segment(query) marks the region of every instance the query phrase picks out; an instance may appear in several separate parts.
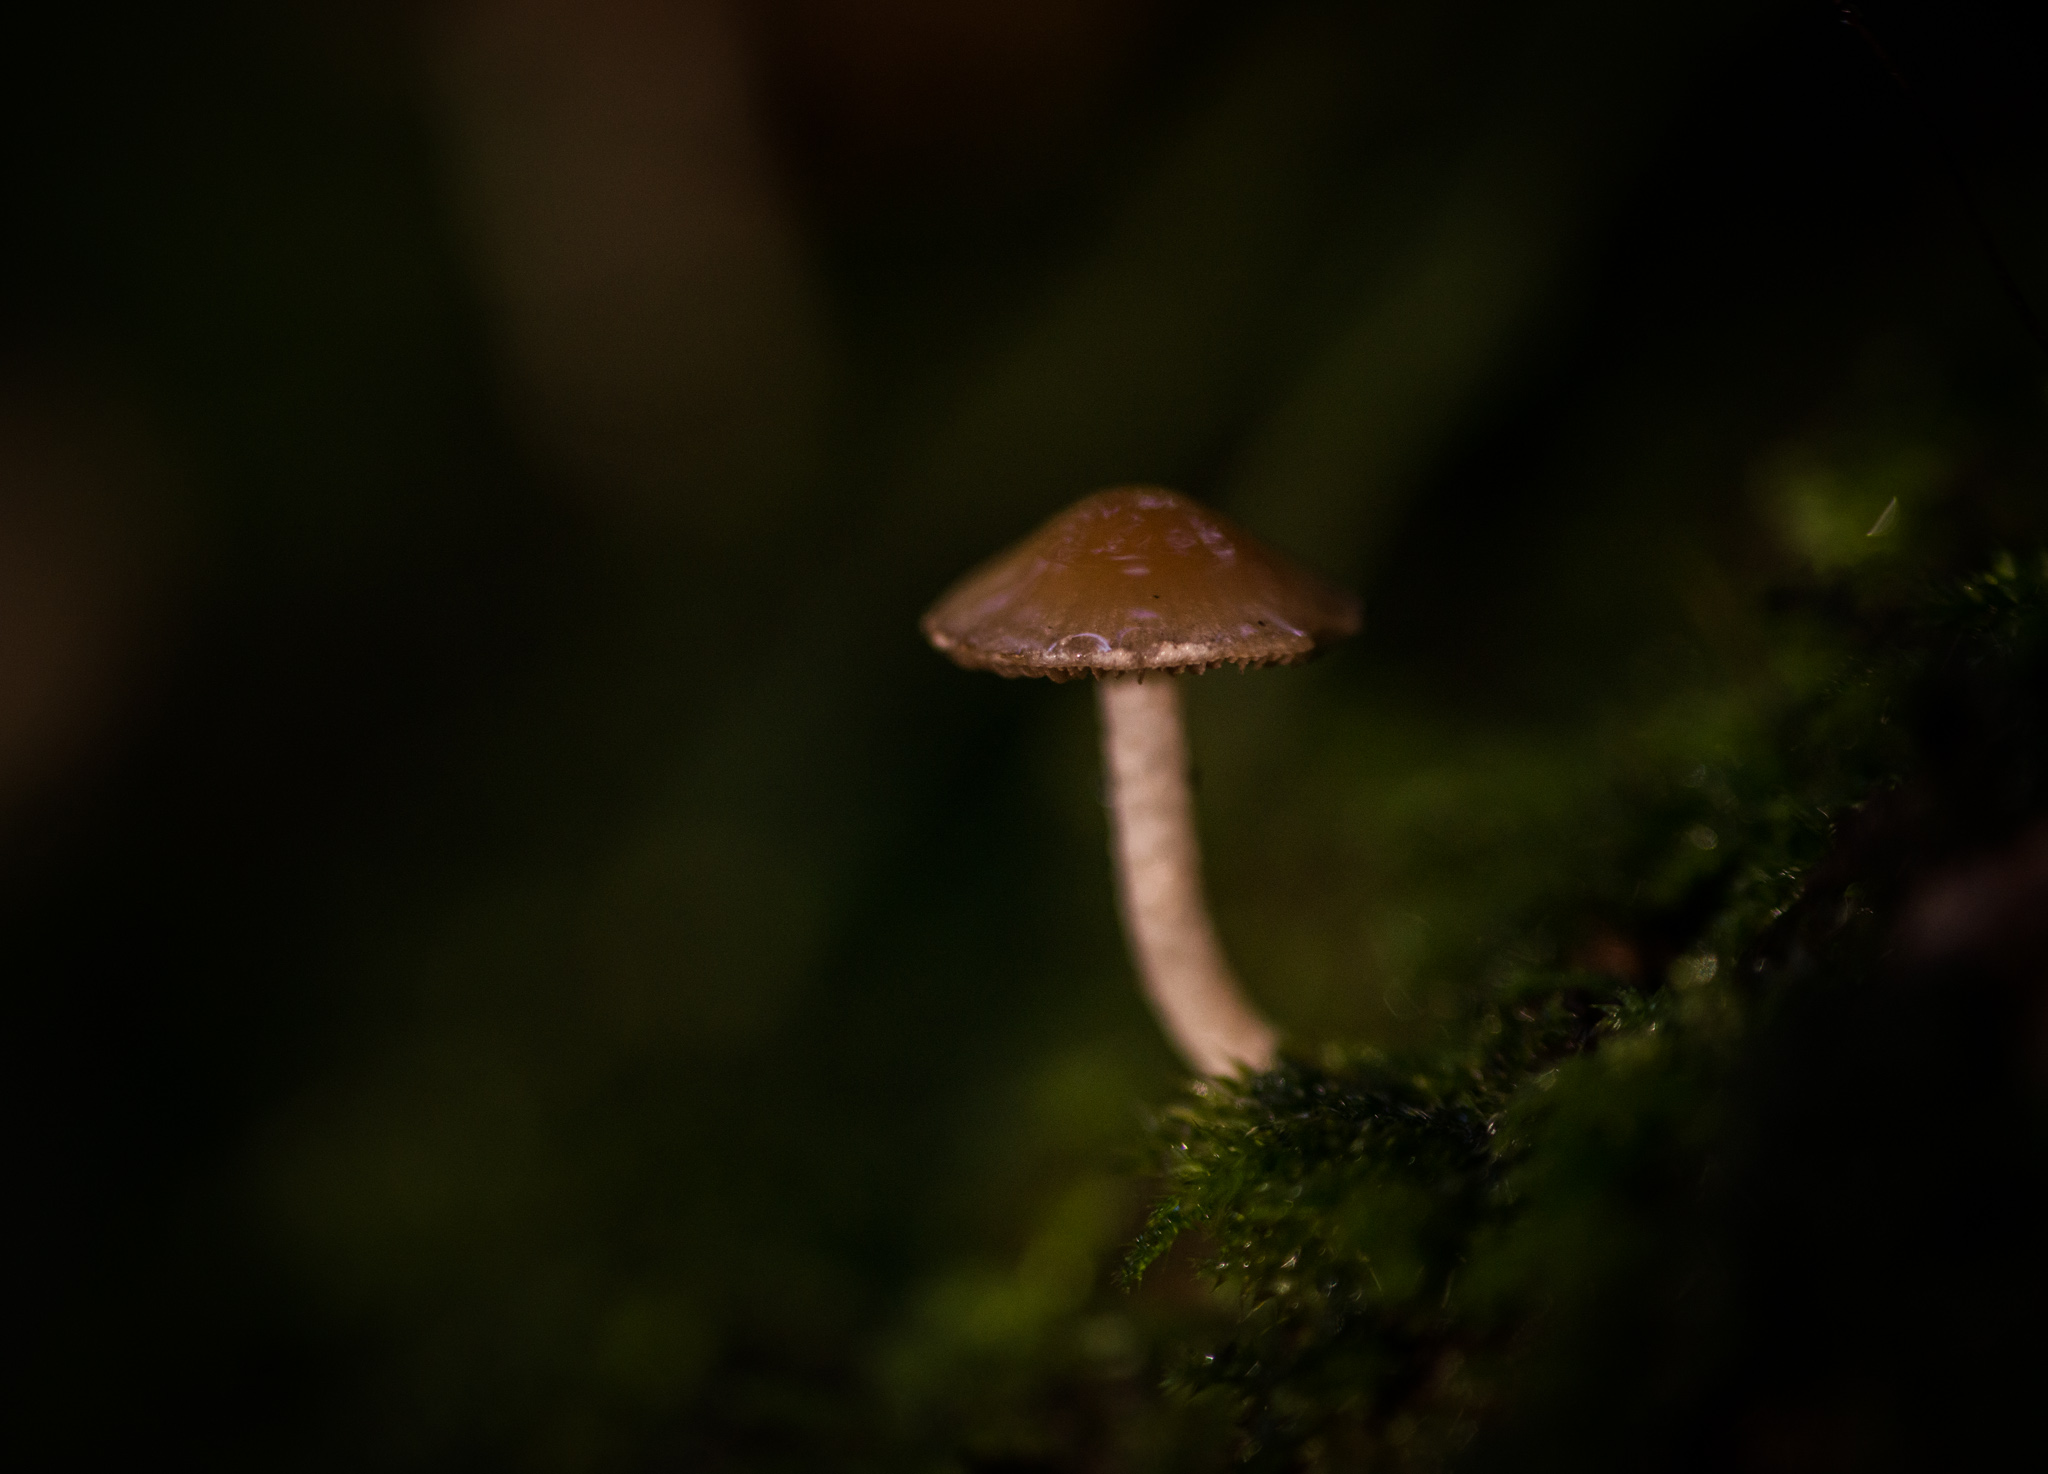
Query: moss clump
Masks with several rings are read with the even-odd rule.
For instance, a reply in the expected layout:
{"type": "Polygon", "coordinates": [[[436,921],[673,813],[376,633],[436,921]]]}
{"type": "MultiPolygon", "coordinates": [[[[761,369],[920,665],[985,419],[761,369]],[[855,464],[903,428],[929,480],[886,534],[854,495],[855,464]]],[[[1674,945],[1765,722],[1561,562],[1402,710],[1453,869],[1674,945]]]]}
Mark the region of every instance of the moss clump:
{"type": "Polygon", "coordinates": [[[1125,1266],[1130,1281],[1183,1256],[1235,1301],[1236,1323],[1183,1355],[1171,1385],[1228,1415],[1241,1464],[1254,1468],[1800,1465],[1810,1455],[1858,1468],[1956,1458],[2009,1422],[2034,1363],[1987,1356],[1959,1376],[1948,1348],[1993,1345],[2044,1299],[2020,1204],[2048,1184],[2042,1125],[2048,1057],[2035,947],[2047,910],[2047,563],[2001,558],[1978,576],[1892,600],[1810,599],[1801,616],[1832,623],[1845,654],[1812,696],[1787,711],[1701,867],[1681,890],[1659,888],[1566,964],[1503,964],[1483,1000],[1432,1050],[1291,1059],[1264,1075],[1206,1084],[1159,1123],[1160,1197],[1125,1266]]]}

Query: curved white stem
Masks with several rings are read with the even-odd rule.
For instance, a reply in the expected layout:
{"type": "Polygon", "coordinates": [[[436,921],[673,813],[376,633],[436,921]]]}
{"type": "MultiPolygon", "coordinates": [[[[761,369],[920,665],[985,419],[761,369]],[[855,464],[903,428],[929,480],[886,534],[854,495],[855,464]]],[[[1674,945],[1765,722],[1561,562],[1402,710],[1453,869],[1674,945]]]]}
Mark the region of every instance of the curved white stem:
{"type": "Polygon", "coordinates": [[[1147,997],[1182,1056],[1200,1073],[1218,1076],[1244,1065],[1262,1071],[1273,1064],[1277,1032],[1247,1002],[1218,942],[1202,890],[1199,848],[1194,826],[1180,694],[1177,679],[1157,673],[1147,682],[1125,676],[1102,679],[1097,685],[1113,818],[1113,847],[1124,926],[1147,997]]]}

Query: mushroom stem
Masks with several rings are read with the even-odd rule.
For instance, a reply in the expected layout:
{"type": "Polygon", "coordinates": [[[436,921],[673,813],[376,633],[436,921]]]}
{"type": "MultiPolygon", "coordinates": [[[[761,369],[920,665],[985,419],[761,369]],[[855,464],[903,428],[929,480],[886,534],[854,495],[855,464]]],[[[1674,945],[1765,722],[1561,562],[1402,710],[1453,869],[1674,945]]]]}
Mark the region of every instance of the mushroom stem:
{"type": "Polygon", "coordinates": [[[1260,1071],[1273,1065],[1277,1032],[1248,1004],[1219,944],[1203,893],[1178,680],[1156,672],[1150,681],[1123,676],[1104,678],[1097,684],[1113,817],[1113,846],[1123,921],[1146,996],[1183,1057],[1202,1074],[1221,1075],[1244,1065],[1260,1071]]]}

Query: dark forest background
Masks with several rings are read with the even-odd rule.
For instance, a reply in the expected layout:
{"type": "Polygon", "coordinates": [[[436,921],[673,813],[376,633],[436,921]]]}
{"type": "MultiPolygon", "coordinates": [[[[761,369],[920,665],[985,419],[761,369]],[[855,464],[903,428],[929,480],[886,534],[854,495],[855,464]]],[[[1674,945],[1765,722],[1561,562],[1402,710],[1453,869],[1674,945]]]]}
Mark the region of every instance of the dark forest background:
{"type": "MultiPolygon", "coordinates": [[[[1673,958],[1602,928],[1657,862],[1682,880],[1718,841],[1668,798],[1712,789],[1832,667],[1783,592],[1955,579],[2048,541],[2048,359],[2006,286],[2048,304],[2048,11],[2016,0],[1869,0],[1860,12],[1907,86],[1825,0],[1713,3],[1148,0],[496,0],[37,7],[2,44],[8,160],[0,340],[0,973],[6,984],[20,1467],[181,1458],[220,1468],[1204,1468],[1204,1408],[1156,1391],[1169,1344],[1219,1307],[1188,1274],[1125,1296],[1110,1277],[1148,1202],[1145,1122],[1183,1083],[1130,980],[1111,899],[1088,691],[963,674],[922,646],[916,616],[951,578],[1070,500],[1111,483],[1175,485],[1363,592],[1365,635],[1313,667],[1201,678],[1188,694],[1213,898],[1250,989],[1304,1047],[1425,1048],[1471,1008],[1504,951],[1533,945],[1658,978],[1673,958]]],[[[1878,1454],[1828,1422],[1736,1440],[1730,1467],[1859,1468],[1878,1454]]]]}

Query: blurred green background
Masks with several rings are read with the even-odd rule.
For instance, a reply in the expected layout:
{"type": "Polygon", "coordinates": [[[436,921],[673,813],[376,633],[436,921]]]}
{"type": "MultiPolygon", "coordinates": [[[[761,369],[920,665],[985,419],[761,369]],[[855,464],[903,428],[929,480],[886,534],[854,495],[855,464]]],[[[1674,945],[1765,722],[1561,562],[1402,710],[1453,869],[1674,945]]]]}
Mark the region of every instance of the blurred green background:
{"type": "MultiPolygon", "coordinates": [[[[1094,1467],[1171,1466],[1189,1432],[1150,1398],[1152,1340],[1213,1309],[1191,1285],[1120,1301],[1102,1283],[1141,1211],[1140,1128],[1181,1077],[1134,991],[1112,906],[1088,691],[960,673],[921,645],[915,617],[952,577],[1078,495],[1124,481],[1173,484],[1364,592],[1366,635],[1313,668],[1200,678],[1188,694],[1218,924],[1256,996],[1299,1041],[1422,1042],[1462,1009],[1504,947],[1571,944],[1645,884],[1643,825],[1745,744],[1811,665],[1768,621],[1770,589],[1871,559],[1942,572],[2048,533],[2048,381],[1932,142],[1883,68],[1823,0],[1652,7],[1609,0],[1250,4],[1240,0],[589,0],[50,7],[5,46],[11,177],[0,370],[0,924],[15,1063],[24,1414],[42,1466],[189,1449],[213,1466],[574,1469],[960,1467],[1010,1419],[1106,1418],[1094,1467]]],[[[1875,0],[1864,9],[1952,148],[1992,238],[2037,302],[2048,297],[2048,50],[2035,6],[1875,0]]],[[[1646,883],[1671,883],[1710,834],[1674,826],[1646,883]]]]}

